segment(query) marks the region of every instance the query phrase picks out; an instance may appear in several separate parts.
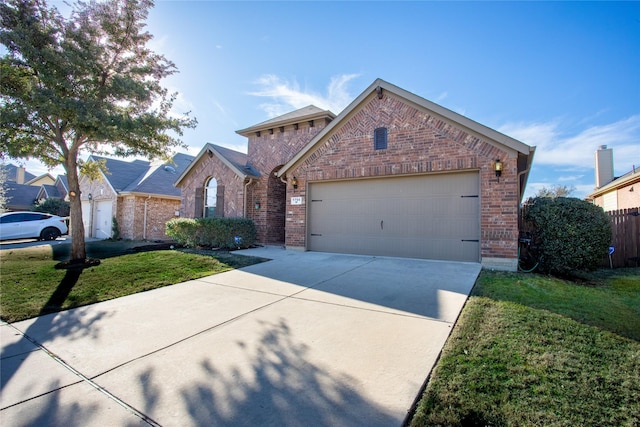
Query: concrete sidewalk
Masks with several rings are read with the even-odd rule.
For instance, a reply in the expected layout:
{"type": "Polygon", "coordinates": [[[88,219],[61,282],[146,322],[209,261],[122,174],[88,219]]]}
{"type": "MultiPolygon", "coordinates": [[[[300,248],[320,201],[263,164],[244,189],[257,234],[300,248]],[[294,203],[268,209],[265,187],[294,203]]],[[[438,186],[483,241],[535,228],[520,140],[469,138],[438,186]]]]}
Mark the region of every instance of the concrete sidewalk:
{"type": "Polygon", "coordinates": [[[480,271],[479,264],[288,251],[272,247],[247,250],[238,252],[268,258],[272,261],[147,292],[0,327],[1,357],[0,425],[77,426],[91,425],[236,426],[272,425],[277,426],[337,425],[400,426],[433,366],[480,271]]]}

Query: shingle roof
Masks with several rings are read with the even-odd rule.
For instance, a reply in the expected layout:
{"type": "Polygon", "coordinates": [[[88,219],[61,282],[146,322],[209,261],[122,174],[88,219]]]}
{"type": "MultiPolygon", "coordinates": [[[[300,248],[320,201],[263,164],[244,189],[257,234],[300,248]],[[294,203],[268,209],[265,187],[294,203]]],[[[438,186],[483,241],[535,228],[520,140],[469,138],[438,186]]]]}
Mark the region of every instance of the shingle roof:
{"type": "Polygon", "coordinates": [[[247,177],[260,177],[260,172],[248,162],[248,158],[247,154],[216,145],[217,144],[207,143],[189,166],[177,174],[177,177],[174,182],[175,187],[179,187],[181,181],[188,175],[190,170],[198,161],[203,155],[214,155],[216,156],[239,176],[243,179],[247,177]]]}
{"type": "Polygon", "coordinates": [[[222,156],[227,160],[236,168],[244,174],[249,175],[256,177],[260,177],[260,172],[256,169],[248,162],[248,158],[247,154],[233,150],[214,144],[207,144],[212,147],[222,156]]]}
{"type": "MultiPolygon", "coordinates": [[[[57,187],[53,185],[46,184],[42,184],[40,188],[42,193],[44,193],[42,196],[46,196],[46,198],[60,198],[62,197],[57,187]]],[[[38,198],[42,198],[41,197],[40,191],[38,194],[38,198]]]]}
{"type": "Polygon", "coordinates": [[[112,187],[119,193],[126,192],[131,192],[180,197],[180,189],[174,188],[173,183],[177,176],[189,166],[193,159],[193,156],[181,153],[177,153],[173,158],[173,163],[152,163],[148,161],[140,160],[135,160],[130,162],[97,156],[92,156],[89,158],[95,161],[105,159],[107,170],[105,177],[112,187]]]}
{"type": "Polygon", "coordinates": [[[32,207],[41,188],[40,186],[34,186],[23,184],[17,184],[14,182],[7,182],[6,187],[7,208],[10,210],[28,210],[32,207]]]}
{"type": "Polygon", "coordinates": [[[173,163],[165,163],[150,166],[144,177],[138,182],[134,181],[124,191],[159,194],[179,197],[181,193],[180,189],[173,186],[174,181],[193,161],[194,157],[186,154],[178,153],[173,158],[173,163]]]}
{"type": "Polygon", "coordinates": [[[68,184],[68,180],[66,175],[58,175],[57,178],[58,181],[59,179],[62,183],[65,189],[68,189],[69,185],[68,184]]]}
{"type": "MultiPolygon", "coordinates": [[[[17,172],[18,168],[17,166],[10,163],[4,165],[4,168],[6,172],[7,176],[6,180],[8,181],[6,182],[16,182],[17,172]]],[[[35,178],[36,178],[36,176],[26,171],[25,172],[24,181],[25,183],[35,178]]]]}

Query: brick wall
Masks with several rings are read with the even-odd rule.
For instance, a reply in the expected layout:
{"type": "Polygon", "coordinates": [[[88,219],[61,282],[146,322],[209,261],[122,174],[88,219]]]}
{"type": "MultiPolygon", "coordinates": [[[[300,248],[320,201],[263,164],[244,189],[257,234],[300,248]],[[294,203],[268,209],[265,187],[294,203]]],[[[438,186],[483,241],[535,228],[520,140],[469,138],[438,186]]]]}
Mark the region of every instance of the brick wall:
{"type": "Polygon", "coordinates": [[[468,170],[480,170],[481,232],[481,257],[517,259],[518,219],[518,208],[519,202],[516,154],[512,156],[476,135],[404,102],[388,92],[381,100],[373,96],[344,123],[332,131],[323,144],[288,175],[296,176],[299,182],[298,191],[287,186],[287,197],[304,196],[305,204],[292,206],[287,199],[286,230],[286,245],[293,247],[306,247],[306,183],[312,181],[344,179],[468,170]],[[388,127],[388,148],[384,150],[373,150],[373,132],[378,127],[388,127]],[[502,177],[497,182],[493,168],[494,159],[499,159],[504,163],[502,177]]]}
{"type": "Polygon", "coordinates": [[[175,212],[180,210],[180,200],[167,198],[155,197],[150,198],[142,196],[131,195],[122,198],[119,204],[122,208],[119,212],[120,237],[126,239],[140,240],[144,239],[149,240],[166,240],[170,239],[166,234],[166,222],[175,217],[175,212]],[[146,204],[146,222],[145,219],[145,202],[146,204]]]}
{"type": "Polygon", "coordinates": [[[215,155],[209,156],[205,154],[195,161],[198,163],[192,168],[188,176],[183,179],[180,186],[182,194],[180,209],[181,216],[191,218],[198,216],[202,216],[202,212],[196,215],[196,189],[203,187],[211,176],[216,179],[219,187],[217,191],[221,191],[220,186],[224,186],[224,217],[243,217],[244,202],[243,198],[244,184],[241,178],[215,155]]]}
{"type": "Polygon", "coordinates": [[[286,195],[284,183],[273,175],[296,154],[319,132],[329,123],[323,120],[315,120],[312,127],[308,122],[302,122],[295,126],[275,127],[272,134],[269,130],[259,132],[260,136],[254,134],[249,137],[248,154],[250,161],[262,174],[258,182],[250,186],[248,193],[249,202],[248,217],[255,221],[258,234],[258,241],[264,243],[284,243],[284,229],[285,201],[286,195]],[[255,203],[260,203],[260,209],[255,209],[255,203]]]}

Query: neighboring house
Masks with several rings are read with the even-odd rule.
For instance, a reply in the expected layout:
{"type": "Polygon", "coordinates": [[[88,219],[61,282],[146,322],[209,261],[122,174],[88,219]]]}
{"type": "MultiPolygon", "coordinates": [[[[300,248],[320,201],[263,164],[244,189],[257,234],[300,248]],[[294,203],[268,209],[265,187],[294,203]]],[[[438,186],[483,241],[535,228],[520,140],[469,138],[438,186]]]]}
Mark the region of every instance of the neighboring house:
{"type": "Polygon", "coordinates": [[[634,166],[632,170],[624,175],[619,177],[614,177],[613,170],[613,150],[602,145],[595,153],[595,167],[596,189],[587,196],[587,200],[602,208],[607,211],[640,207],[640,170],[634,166]]]}
{"type": "Polygon", "coordinates": [[[40,189],[40,184],[30,184],[39,178],[25,170],[22,166],[18,167],[10,163],[2,165],[6,175],[6,180],[4,184],[6,189],[5,197],[7,202],[5,208],[8,211],[30,211],[38,199],[37,196],[40,189]]]}
{"type": "Polygon", "coordinates": [[[386,82],[378,78],[339,115],[310,106],[239,131],[248,138],[248,151],[245,155],[207,143],[188,170],[177,178],[176,185],[182,189],[181,214],[188,217],[215,216],[245,216],[256,221],[259,241],[266,244],[283,244],[289,249],[480,262],[490,268],[515,270],[517,266],[518,214],[535,148],[507,136],[386,82]],[[228,159],[236,155],[235,163],[228,159]]]}
{"type": "Polygon", "coordinates": [[[65,175],[60,175],[55,179],[48,173],[44,174],[40,176],[36,176],[26,171],[24,167],[18,167],[12,164],[7,164],[2,166],[5,170],[7,175],[6,184],[6,192],[7,204],[6,209],[10,211],[31,210],[36,202],[49,198],[59,198],[68,201],[68,183],[65,175]]]}
{"type": "Polygon", "coordinates": [[[56,177],[55,181],[52,185],[44,184],[41,186],[36,198],[37,200],[41,200],[51,198],[55,198],[63,200],[69,202],[68,191],[68,183],[66,175],[60,175],[56,177]]]}
{"type": "Polygon", "coordinates": [[[54,180],[53,176],[48,173],[46,173],[30,180],[25,183],[28,185],[34,186],[49,185],[53,185],[55,182],[55,178],[54,180]]]}
{"type": "Polygon", "coordinates": [[[120,237],[126,239],[160,240],[167,239],[165,223],[180,214],[180,190],[173,185],[176,179],[192,163],[193,157],[178,152],[169,163],[155,163],[139,160],[129,162],[97,156],[90,156],[87,161],[95,161],[104,160],[107,169],[107,173],[101,173],[100,179],[92,181],[85,175],[80,176],[80,185],[84,225],[86,237],[109,238],[113,236],[113,218],[116,218],[120,237]]]}

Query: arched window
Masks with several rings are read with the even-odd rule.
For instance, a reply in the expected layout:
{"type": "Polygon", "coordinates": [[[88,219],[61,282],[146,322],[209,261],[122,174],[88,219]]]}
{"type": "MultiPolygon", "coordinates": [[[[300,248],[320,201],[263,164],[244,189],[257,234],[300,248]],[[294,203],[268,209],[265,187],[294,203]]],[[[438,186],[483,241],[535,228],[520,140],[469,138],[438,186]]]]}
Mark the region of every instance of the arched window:
{"type": "Polygon", "coordinates": [[[217,193],[217,181],[215,178],[211,178],[207,181],[204,196],[204,218],[212,217],[216,217],[217,193]]]}

